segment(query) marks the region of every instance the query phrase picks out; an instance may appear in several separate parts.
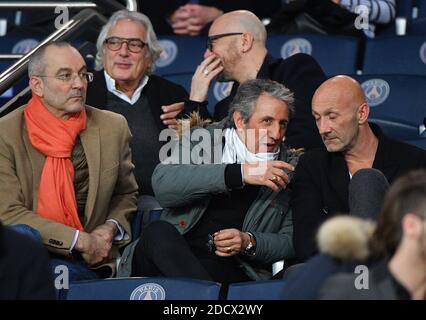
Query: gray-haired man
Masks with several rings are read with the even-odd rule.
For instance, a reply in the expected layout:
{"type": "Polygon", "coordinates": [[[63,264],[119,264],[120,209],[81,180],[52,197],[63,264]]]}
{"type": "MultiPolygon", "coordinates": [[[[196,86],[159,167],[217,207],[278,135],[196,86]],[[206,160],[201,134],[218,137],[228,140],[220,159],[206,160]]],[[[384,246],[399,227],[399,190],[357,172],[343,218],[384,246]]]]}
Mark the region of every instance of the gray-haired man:
{"type": "Polygon", "coordinates": [[[158,155],[162,144],[159,140],[159,133],[167,127],[174,128],[177,122],[176,118],[182,112],[189,112],[194,110],[184,110],[184,101],[188,95],[184,88],[165,79],[151,74],[155,66],[155,62],[160,56],[161,50],[151,23],[148,17],[141,13],[122,10],[113,14],[100,33],[97,42],[96,71],[93,83],[88,87],[87,104],[119,113],[125,116],[129,124],[133,137],[131,145],[136,178],[141,194],[153,194],[151,186],[151,175],[158,162],[158,155]]]}
{"type": "Polygon", "coordinates": [[[271,277],[271,265],[276,261],[289,258],[293,255],[292,236],[292,220],[289,208],[290,191],[286,188],[298,159],[297,152],[285,149],[283,140],[290,117],[293,111],[293,94],[282,85],[274,81],[257,79],[242,84],[233,102],[227,119],[206,128],[192,127],[189,142],[183,133],[178,149],[181,161],[177,164],[158,164],[153,175],[153,187],[157,199],[165,209],[160,220],[148,225],[143,232],[133,259],[133,266],[144,272],[133,276],[176,276],[212,280],[226,284],[233,282],[267,279],[271,277]],[[200,150],[199,146],[207,141],[197,138],[198,135],[209,141],[210,150],[200,150]],[[183,159],[190,155],[190,164],[185,164],[183,159]],[[212,159],[220,159],[215,164],[212,159]],[[221,131],[219,136],[215,130],[221,131]]]}

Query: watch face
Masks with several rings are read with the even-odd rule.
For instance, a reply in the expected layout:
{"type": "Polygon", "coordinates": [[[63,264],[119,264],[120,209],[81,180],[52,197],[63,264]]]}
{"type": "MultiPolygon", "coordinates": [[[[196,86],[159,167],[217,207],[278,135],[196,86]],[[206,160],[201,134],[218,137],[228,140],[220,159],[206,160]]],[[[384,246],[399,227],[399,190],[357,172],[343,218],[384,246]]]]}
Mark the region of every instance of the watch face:
{"type": "Polygon", "coordinates": [[[255,247],[253,245],[251,241],[250,241],[245,250],[244,249],[244,254],[247,255],[254,255],[255,251],[255,247]]]}

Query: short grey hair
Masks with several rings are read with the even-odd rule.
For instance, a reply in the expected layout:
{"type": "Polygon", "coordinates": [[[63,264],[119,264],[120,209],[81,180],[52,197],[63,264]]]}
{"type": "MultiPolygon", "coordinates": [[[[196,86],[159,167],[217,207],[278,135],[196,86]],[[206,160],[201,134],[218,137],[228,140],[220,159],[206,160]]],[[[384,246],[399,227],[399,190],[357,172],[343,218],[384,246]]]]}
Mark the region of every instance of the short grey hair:
{"type": "Polygon", "coordinates": [[[149,74],[153,72],[155,68],[155,62],[159,59],[162,49],[158,42],[157,37],[155,33],[151,22],[149,18],[145,15],[139,12],[129,11],[125,9],[116,12],[112,15],[108,21],[102,28],[97,40],[96,46],[97,48],[97,53],[95,61],[95,69],[100,71],[103,67],[104,51],[105,49],[104,44],[107,37],[110,31],[115,25],[118,21],[124,19],[132,21],[139,23],[145,27],[146,33],[146,38],[144,40],[147,44],[149,52],[146,56],[151,58],[152,62],[151,66],[148,68],[147,73],[149,74]]]}
{"type": "Polygon", "coordinates": [[[62,47],[73,47],[72,45],[67,42],[63,41],[54,41],[46,44],[41,47],[30,57],[28,65],[28,74],[29,78],[36,75],[40,75],[44,73],[45,68],[46,64],[44,60],[44,56],[47,48],[51,46],[62,47]]]}
{"type": "Polygon", "coordinates": [[[243,119],[244,123],[247,123],[250,119],[254,112],[256,107],[256,102],[261,95],[266,95],[281,100],[287,105],[290,119],[294,114],[294,94],[287,88],[283,85],[275,81],[262,79],[253,79],[245,82],[241,84],[234,98],[231,102],[227,118],[225,122],[225,127],[231,127],[235,128],[235,124],[233,119],[233,115],[235,112],[239,112],[243,119]]]}

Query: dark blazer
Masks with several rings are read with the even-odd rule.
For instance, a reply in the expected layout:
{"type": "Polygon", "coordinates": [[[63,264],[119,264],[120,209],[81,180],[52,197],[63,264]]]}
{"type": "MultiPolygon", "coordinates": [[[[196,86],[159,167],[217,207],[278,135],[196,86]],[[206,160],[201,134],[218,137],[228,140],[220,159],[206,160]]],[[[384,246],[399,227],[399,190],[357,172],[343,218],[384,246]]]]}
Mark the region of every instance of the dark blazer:
{"type": "Polygon", "coordinates": [[[49,258],[46,250],[41,243],[38,243],[28,237],[17,232],[4,227],[0,223],[0,300],[10,300],[55,299],[55,292],[51,275],[49,258]]]}
{"type": "MultiPolygon", "coordinates": [[[[308,151],[301,158],[297,166],[295,176],[292,182],[293,186],[292,198],[293,220],[294,233],[293,238],[296,256],[300,261],[304,261],[317,252],[315,237],[319,226],[327,219],[339,213],[349,213],[348,194],[348,188],[350,180],[349,173],[343,154],[338,152],[334,153],[327,152],[325,148],[308,151]]],[[[373,168],[380,170],[390,183],[403,174],[412,169],[426,168],[426,151],[410,145],[387,138],[381,131],[377,125],[369,124],[379,140],[378,148],[374,159],[373,168]]]]}
{"type": "MultiPolygon", "coordinates": [[[[150,74],[148,82],[141,92],[147,97],[152,114],[154,117],[159,130],[165,129],[166,127],[163,123],[160,117],[163,112],[161,106],[185,101],[188,97],[188,94],[183,87],[158,76],[150,74]]],[[[88,85],[87,93],[86,104],[102,109],[114,111],[112,107],[107,107],[107,96],[108,92],[103,69],[94,73],[94,81],[88,85]]],[[[193,110],[187,110],[187,112],[191,112],[193,110]]]]}
{"type": "MultiPolygon", "coordinates": [[[[315,91],[326,78],[321,68],[318,64],[311,56],[304,54],[297,54],[285,59],[276,59],[269,55],[267,55],[257,75],[257,78],[274,80],[284,85],[294,93],[295,97],[295,115],[291,120],[287,129],[286,136],[286,145],[297,148],[303,147],[308,149],[316,147],[323,147],[323,145],[311,111],[311,103],[312,97],[315,91]]],[[[230,95],[226,98],[216,104],[214,115],[215,120],[220,120],[227,116],[230,102],[231,102],[237,91],[239,85],[237,82],[233,87],[230,95]]]]}
{"type": "Polygon", "coordinates": [[[368,278],[368,289],[357,289],[355,286],[356,277],[360,276],[360,274],[350,273],[339,273],[329,278],[324,284],[320,292],[320,299],[325,300],[387,300],[410,299],[409,294],[402,286],[395,281],[387,266],[387,260],[382,260],[372,268],[368,278]],[[398,294],[402,292],[402,297],[398,294]]]}

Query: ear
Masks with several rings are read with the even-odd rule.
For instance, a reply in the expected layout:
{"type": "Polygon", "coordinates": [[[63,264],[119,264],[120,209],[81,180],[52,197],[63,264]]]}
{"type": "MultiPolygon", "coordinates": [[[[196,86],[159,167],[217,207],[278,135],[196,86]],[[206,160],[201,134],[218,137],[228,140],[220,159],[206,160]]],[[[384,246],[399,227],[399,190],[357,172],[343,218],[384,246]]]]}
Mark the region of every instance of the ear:
{"type": "Polygon", "coordinates": [[[363,124],[369,121],[368,120],[368,119],[370,108],[367,102],[364,102],[364,103],[360,105],[358,112],[358,119],[359,124],[363,124]]]}
{"type": "Polygon", "coordinates": [[[250,51],[253,46],[254,40],[254,38],[252,34],[250,33],[243,33],[242,38],[242,52],[244,53],[250,51]]]}
{"type": "Polygon", "coordinates": [[[30,78],[29,85],[32,92],[33,93],[40,97],[44,96],[43,95],[43,88],[44,84],[41,78],[32,76],[34,77],[32,77],[30,78]]]}
{"type": "Polygon", "coordinates": [[[234,123],[236,127],[236,128],[240,130],[245,128],[245,124],[242,116],[240,112],[238,111],[237,111],[233,113],[233,117],[234,123]]]}
{"type": "Polygon", "coordinates": [[[423,220],[413,213],[406,213],[402,219],[402,224],[403,234],[407,236],[408,237],[419,237],[422,232],[422,228],[423,220]]]}

